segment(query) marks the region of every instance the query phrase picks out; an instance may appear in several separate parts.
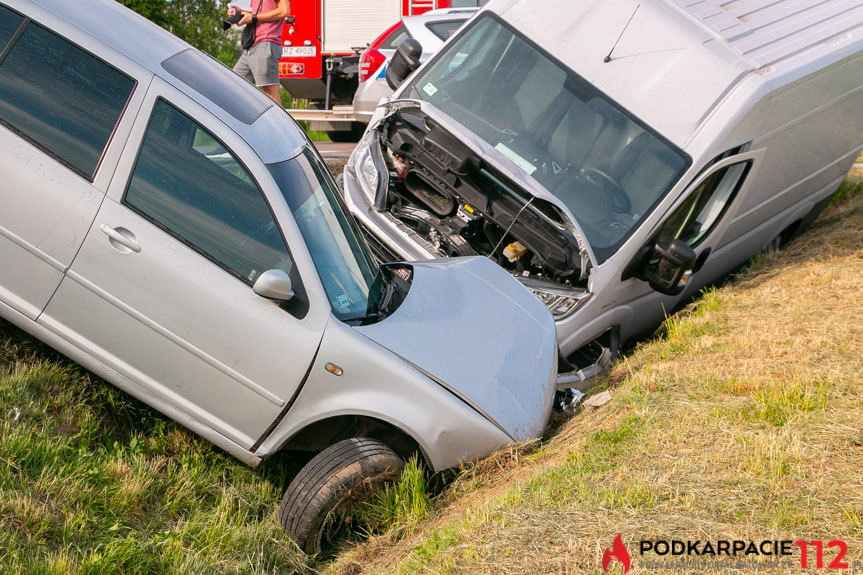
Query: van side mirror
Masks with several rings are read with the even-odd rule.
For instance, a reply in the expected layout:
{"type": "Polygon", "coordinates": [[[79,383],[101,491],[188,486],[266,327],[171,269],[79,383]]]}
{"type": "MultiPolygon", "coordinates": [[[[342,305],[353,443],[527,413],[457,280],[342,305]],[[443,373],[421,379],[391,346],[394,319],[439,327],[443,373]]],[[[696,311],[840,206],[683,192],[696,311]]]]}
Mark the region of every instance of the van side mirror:
{"type": "Polygon", "coordinates": [[[294,297],[294,293],[291,280],[288,273],[280,269],[271,269],[262,273],[253,284],[253,290],[256,294],[266,298],[278,301],[289,301],[294,297]]]}
{"type": "Polygon", "coordinates": [[[390,88],[394,90],[415,70],[420,66],[420,57],[422,53],[422,47],[416,39],[412,38],[407,38],[400,43],[391,59],[386,71],[386,81],[390,88]]]}
{"type": "Polygon", "coordinates": [[[667,245],[656,243],[652,251],[653,258],[659,258],[654,269],[652,265],[645,267],[641,275],[649,284],[652,288],[661,293],[669,295],[675,295],[683,291],[694,269],[697,258],[693,249],[685,242],[679,239],[674,239],[667,245]]]}

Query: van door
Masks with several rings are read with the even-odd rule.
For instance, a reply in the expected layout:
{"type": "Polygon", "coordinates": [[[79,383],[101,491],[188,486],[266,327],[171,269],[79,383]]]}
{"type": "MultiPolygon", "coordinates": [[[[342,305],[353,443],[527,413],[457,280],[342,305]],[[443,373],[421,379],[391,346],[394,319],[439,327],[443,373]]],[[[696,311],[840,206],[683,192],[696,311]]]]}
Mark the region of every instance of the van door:
{"type": "Polygon", "coordinates": [[[302,292],[302,282],[274,210],[289,213],[265,166],[242,140],[208,112],[160,80],[155,79],[115,179],[78,256],[39,322],[60,333],[146,391],[144,396],[169,405],[247,449],[251,448],[288,406],[311,367],[328,315],[299,296],[284,305],[254,294],[252,285],[261,272],[276,268],[290,272],[296,292],[302,292]]]}
{"type": "Polygon", "coordinates": [[[124,114],[124,110],[134,109],[136,79],[56,33],[0,5],[0,196],[0,300],[31,319],[36,318],[58,286],[67,267],[80,247],[107,188],[122,141],[111,136],[129,130],[133,114],[124,114]]]}
{"type": "MultiPolygon", "coordinates": [[[[721,261],[723,256],[714,254],[721,245],[726,230],[733,216],[730,212],[735,200],[746,193],[747,184],[753,181],[752,174],[763,154],[763,149],[720,156],[690,186],[684,197],[664,220],[654,237],[653,244],[660,243],[667,246],[673,240],[681,240],[696,252],[696,264],[690,275],[685,278],[687,289],[684,295],[716,279],[741,262],[721,261]],[[701,272],[709,260],[711,273],[707,274],[701,272]]],[[[648,268],[655,262],[648,262],[648,268]]]]}
{"type": "Polygon", "coordinates": [[[747,184],[752,181],[751,174],[764,150],[757,150],[740,153],[738,148],[719,156],[695,179],[650,235],[651,240],[623,271],[623,279],[635,277],[643,279],[657,268],[659,260],[653,248],[658,243],[667,246],[675,239],[683,241],[696,252],[695,267],[684,277],[682,289],[675,295],[666,295],[654,290],[645,282],[633,279],[622,283],[616,295],[619,301],[625,301],[632,310],[631,321],[622,337],[627,338],[654,326],[682,300],[699,288],[716,279],[734,267],[735,262],[711,260],[713,254],[722,244],[724,233],[732,217],[735,199],[746,193],[747,184]],[[709,263],[709,271],[703,269],[709,263]]]}

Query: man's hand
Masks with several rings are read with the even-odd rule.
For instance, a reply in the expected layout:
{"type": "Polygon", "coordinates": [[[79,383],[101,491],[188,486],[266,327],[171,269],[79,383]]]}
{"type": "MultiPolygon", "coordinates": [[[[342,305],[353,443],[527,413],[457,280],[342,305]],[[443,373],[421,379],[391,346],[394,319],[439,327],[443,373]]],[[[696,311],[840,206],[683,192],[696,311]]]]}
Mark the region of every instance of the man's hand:
{"type": "Polygon", "coordinates": [[[250,12],[249,11],[241,9],[241,8],[233,4],[231,4],[227,7],[227,11],[229,16],[233,16],[235,14],[247,14],[250,12]]]}

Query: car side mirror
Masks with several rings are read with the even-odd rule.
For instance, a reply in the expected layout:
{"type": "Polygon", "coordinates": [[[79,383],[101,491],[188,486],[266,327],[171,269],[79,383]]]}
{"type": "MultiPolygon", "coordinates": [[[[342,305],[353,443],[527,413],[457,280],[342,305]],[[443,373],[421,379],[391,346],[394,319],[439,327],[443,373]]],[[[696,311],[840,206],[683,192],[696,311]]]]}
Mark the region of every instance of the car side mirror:
{"type": "Polygon", "coordinates": [[[262,273],[253,284],[253,290],[256,294],[271,300],[282,301],[289,301],[294,297],[294,293],[291,280],[288,273],[280,269],[271,269],[262,273]]]}
{"type": "Polygon", "coordinates": [[[394,90],[415,70],[420,66],[420,57],[422,53],[422,47],[416,39],[412,38],[407,38],[400,43],[391,59],[386,71],[386,81],[390,88],[394,90]]]}
{"type": "Polygon", "coordinates": [[[641,275],[649,283],[652,288],[661,293],[669,295],[675,295],[681,292],[686,286],[695,266],[697,257],[693,249],[686,243],[679,239],[674,239],[667,245],[656,243],[652,251],[654,258],[659,258],[654,269],[653,266],[646,267],[641,275]]]}

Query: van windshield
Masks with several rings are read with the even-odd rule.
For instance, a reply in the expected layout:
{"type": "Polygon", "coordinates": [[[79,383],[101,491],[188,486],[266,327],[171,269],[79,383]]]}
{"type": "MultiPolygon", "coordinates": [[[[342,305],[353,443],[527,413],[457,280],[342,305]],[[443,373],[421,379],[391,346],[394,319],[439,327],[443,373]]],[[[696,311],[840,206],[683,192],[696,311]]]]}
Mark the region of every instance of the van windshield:
{"type": "Polygon", "coordinates": [[[681,150],[651,130],[577,74],[567,68],[490,13],[484,13],[462,35],[446,47],[432,63],[417,73],[404,95],[427,101],[494,147],[504,157],[561,200],[570,209],[590,243],[599,262],[611,255],[683,173],[691,161],[681,150]]]}
{"type": "Polygon", "coordinates": [[[346,214],[334,189],[335,185],[326,168],[310,150],[306,149],[303,153],[293,159],[268,166],[284,196],[309,249],[329,300],[334,314],[343,321],[366,320],[370,314],[375,313],[377,293],[380,289],[380,270],[360,236],[352,219],[346,214]]]}

